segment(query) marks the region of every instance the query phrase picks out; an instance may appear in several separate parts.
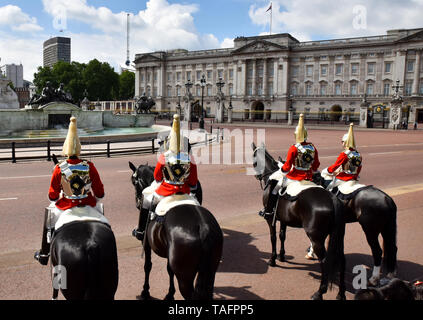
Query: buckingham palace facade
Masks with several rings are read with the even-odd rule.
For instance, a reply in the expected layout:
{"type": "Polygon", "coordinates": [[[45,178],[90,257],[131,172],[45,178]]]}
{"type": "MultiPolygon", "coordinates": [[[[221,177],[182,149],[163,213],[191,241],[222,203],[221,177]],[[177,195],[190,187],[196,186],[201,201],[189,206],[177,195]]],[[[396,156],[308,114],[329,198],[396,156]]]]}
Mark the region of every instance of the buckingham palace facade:
{"type": "Polygon", "coordinates": [[[156,110],[173,112],[186,94],[186,83],[190,83],[191,100],[203,101],[203,109],[211,117],[216,110],[216,97],[219,89],[217,84],[221,78],[224,84],[221,90],[225,96],[225,106],[232,105],[234,118],[253,119],[274,119],[286,117],[288,109],[311,114],[327,111],[337,113],[358,113],[364,96],[367,100],[370,108],[374,105],[389,106],[395,83],[400,84],[409,123],[423,122],[423,66],[421,59],[423,44],[423,29],[388,30],[386,35],[316,41],[300,42],[288,33],[235,38],[233,48],[192,51],[181,49],[137,54],[134,62],[136,66],[136,96],[146,95],[154,98],[156,102],[156,110]],[[204,75],[205,81],[202,86],[201,79],[204,75]]]}

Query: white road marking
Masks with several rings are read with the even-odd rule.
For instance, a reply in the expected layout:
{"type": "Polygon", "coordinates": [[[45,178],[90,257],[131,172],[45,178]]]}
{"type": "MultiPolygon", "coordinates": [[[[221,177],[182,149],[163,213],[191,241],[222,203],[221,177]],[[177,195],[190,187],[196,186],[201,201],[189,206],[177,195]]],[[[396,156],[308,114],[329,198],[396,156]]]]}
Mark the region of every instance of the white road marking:
{"type": "Polygon", "coordinates": [[[18,200],[18,198],[16,197],[12,198],[0,198],[0,201],[13,200],[18,200]]]}
{"type": "Polygon", "coordinates": [[[403,153],[403,151],[394,151],[390,152],[385,152],[373,153],[369,153],[370,156],[375,155],[383,155],[392,154],[403,153]]]}
{"type": "Polygon", "coordinates": [[[0,180],[17,179],[35,178],[38,178],[51,177],[51,175],[41,175],[37,176],[23,176],[7,177],[0,177],[0,180]]]}

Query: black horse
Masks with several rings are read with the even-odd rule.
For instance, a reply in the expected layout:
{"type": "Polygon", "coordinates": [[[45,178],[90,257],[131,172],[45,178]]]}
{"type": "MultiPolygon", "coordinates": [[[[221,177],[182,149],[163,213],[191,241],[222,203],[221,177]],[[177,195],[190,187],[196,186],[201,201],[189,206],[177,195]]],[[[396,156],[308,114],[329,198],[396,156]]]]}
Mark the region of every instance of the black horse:
{"type": "MultiPolygon", "coordinates": [[[[141,295],[141,299],[149,299],[149,275],[152,267],[151,256],[151,249],[159,256],[167,259],[167,269],[170,280],[169,292],[164,299],[173,300],[175,291],[174,282],[174,276],[176,276],[181,294],[187,300],[212,300],[213,294],[215,275],[221,259],[223,246],[223,233],[218,223],[210,211],[201,206],[189,205],[185,204],[174,207],[167,212],[163,221],[152,220],[148,222],[144,243],[145,261],[144,265],[145,281],[141,295]]],[[[129,166],[134,173],[130,178],[135,188],[136,204],[140,212],[139,225],[147,225],[148,211],[142,208],[142,191],[152,183],[154,168],[147,165],[141,165],[137,168],[129,161],[129,166]]]]}
{"type": "MultiPolygon", "coordinates": [[[[379,189],[372,186],[368,186],[359,190],[353,194],[351,199],[347,199],[340,201],[344,204],[345,210],[346,223],[358,222],[361,226],[365,234],[368,243],[371,249],[374,262],[374,267],[380,269],[382,261],[382,252],[383,254],[383,263],[387,273],[387,278],[394,278],[396,273],[397,261],[397,248],[396,241],[397,227],[396,218],[397,208],[395,203],[391,197],[379,189]],[[380,246],[378,238],[381,233],[383,240],[383,253],[380,246]]],[[[369,279],[370,285],[377,285],[381,275],[377,273],[369,279]]],[[[325,186],[325,180],[319,175],[314,178],[315,182],[325,186]]]]}
{"type": "MultiPolygon", "coordinates": [[[[312,299],[322,299],[328,288],[328,284],[332,284],[335,280],[337,274],[340,272],[339,291],[336,299],[346,299],[344,278],[345,268],[344,241],[345,226],[342,205],[336,197],[324,189],[315,187],[307,189],[299,193],[295,201],[287,200],[280,196],[276,210],[276,218],[280,223],[280,230],[279,237],[281,242],[280,257],[280,261],[285,261],[285,254],[284,243],[286,236],[286,230],[287,226],[304,229],[312,244],[315,253],[319,259],[322,275],[319,290],[313,294],[312,299]],[[327,252],[325,246],[325,240],[329,236],[329,242],[327,252]]],[[[253,165],[256,172],[256,177],[261,183],[265,183],[263,198],[263,204],[266,205],[269,195],[268,179],[271,174],[279,169],[278,164],[266,150],[264,144],[258,148],[253,142],[253,165]]],[[[275,260],[277,256],[276,249],[276,224],[268,218],[267,220],[270,232],[270,236],[272,248],[272,254],[268,263],[271,267],[276,265],[275,260]]]]}
{"type": "Polygon", "coordinates": [[[113,300],[118,284],[118,264],[116,243],[114,235],[111,229],[108,225],[95,221],[85,221],[83,222],[72,222],[66,225],[62,226],[54,236],[51,245],[51,262],[53,270],[53,299],[57,299],[59,289],[67,300],[113,300]]]}
{"type": "Polygon", "coordinates": [[[393,278],[386,284],[380,287],[369,287],[365,289],[361,289],[355,294],[354,299],[357,300],[423,300],[423,284],[419,281],[413,284],[407,281],[401,280],[397,278],[393,278]]]}

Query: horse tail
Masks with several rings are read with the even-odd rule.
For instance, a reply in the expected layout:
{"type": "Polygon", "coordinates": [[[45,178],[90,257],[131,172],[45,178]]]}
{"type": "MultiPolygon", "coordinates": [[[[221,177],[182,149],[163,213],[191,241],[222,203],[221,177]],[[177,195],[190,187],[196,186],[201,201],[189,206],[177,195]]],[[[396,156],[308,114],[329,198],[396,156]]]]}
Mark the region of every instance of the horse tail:
{"type": "Polygon", "coordinates": [[[86,271],[87,269],[86,278],[87,284],[84,299],[89,300],[97,299],[102,296],[101,287],[102,285],[100,277],[101,263],[101,256],[100,247],[95,243],[88,245],[87,252],[87,264],[86,271]]]}
{"type": "Polygon", "coordinates": [[[200,234],[201,248],[202,248],[194,290],[193,297],[194,300],[212,300],[216,272],[222,255],[223,241],[223,234],[221,229],[216,220],[214,218],[208,219],[210,223],[202,223],[200,226],[200,234]]]}
{"type": "Polygon", "coordinates": [[[397,224],[396,220],[397,214],[397,209],[396,205],[392,199],[388,196],[388,204],[391,210],[390,209],[388,220],[384,227],[382,231],[383,243],[383,248],[384,256],[383,261],[385,270],[389,273],[395,272],[397,263],[397,247],[396,243],[397,231],[397,224]]]}
{"type": "Polygon", "coordinates": [[[345,225],[345,221],[343,205],[340,201],[336,196],[332,196],[333,203],[335,216],[334,217],[334,223],[331,230],[330,235],[327,254],[326,259],[326,269],[330,285],[332,285],[336,279],[338,272],[344,272],[345,265],[344,246],[345,225]]]}

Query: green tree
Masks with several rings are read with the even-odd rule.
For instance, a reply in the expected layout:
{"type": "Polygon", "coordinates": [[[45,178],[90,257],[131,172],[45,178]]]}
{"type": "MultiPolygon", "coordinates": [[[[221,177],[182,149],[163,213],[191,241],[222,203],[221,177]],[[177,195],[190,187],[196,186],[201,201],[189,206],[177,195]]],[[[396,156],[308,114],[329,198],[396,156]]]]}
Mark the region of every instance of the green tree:
{"type": "Polygon", "coordinates": [[[133,98],[134,94],[135,76],[130,72],[124,72],[120,77],[108,63],[99,61],[95,59],[86,64],[75,62],[69,63],[61,61],[57,62],[52,68],[48,67],[39,67],[38,72],[34,74],[34,84],[37,88],[37,93],[40,94],[48,81],[49,81],[54,88],[58,88],[61,82],[64,84],[64,89],[71,94],[75,103],[82,101],[85,90],[87,90],[89,100],[94,101],[98,99],[103,100],[128,99],[133,98]]]}
{"type": "Polygon", "coordinates": [[[125,70],[119,76],[119,99],[121,100],[125,100],[134,98],[135,92],[135,74],[132,72],[125,70]]]}
{"type": "Polygon", "coordinates": [[[88,100],[94,101],[98,99],[103,100],[113,100],[118,98],[119,94],[119,76],[109,64],[105,62],[102,63],[95,59],[89,62],[86,67],[83,71],[83,78],[85,82],[88,94],[88,100]]]}

